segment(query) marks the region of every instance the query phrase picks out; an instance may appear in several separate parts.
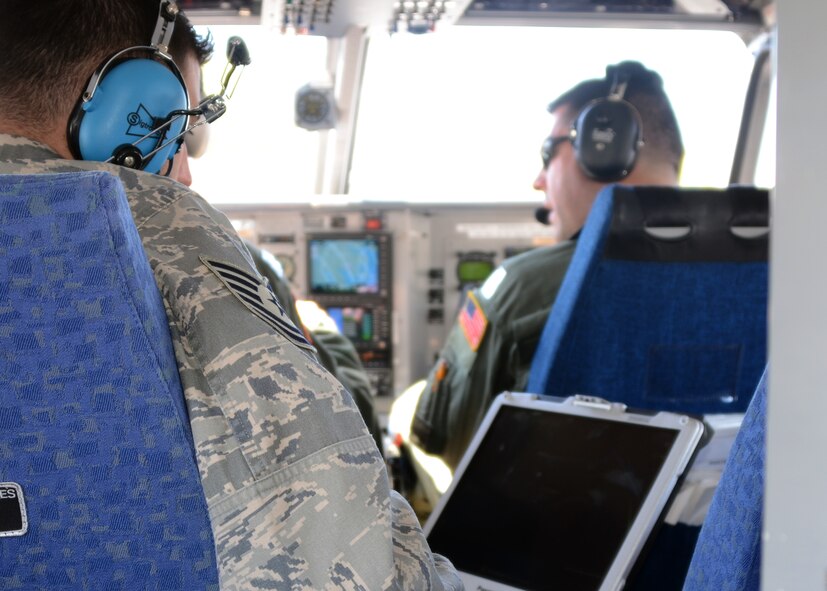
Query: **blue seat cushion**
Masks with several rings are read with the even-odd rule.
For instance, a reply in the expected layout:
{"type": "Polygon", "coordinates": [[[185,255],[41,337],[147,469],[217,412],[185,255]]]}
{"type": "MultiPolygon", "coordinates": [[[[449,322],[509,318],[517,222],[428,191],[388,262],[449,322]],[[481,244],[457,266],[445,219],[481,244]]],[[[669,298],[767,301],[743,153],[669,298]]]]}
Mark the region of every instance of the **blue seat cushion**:
{"type": "Polygon", "coordinates": [[[218,589],[215,551],[164,308],[119,180],[107,173],[87,173],[0,177],[0,393],[0,480],[21,485],[29,518],[27,534],[0,538],[0,589],[98,590],[165,589],[218,589]]]}
{"type": "Polygon", "coordinates": [[[708,589],[727,591],[751,591],[760,589],[761,538],[765,473],[765,451],[767,376],[766,371],[757,389],[727,461],[721,479],[699,537],[684,587],[684,591],[700,591],[708,589]]]}

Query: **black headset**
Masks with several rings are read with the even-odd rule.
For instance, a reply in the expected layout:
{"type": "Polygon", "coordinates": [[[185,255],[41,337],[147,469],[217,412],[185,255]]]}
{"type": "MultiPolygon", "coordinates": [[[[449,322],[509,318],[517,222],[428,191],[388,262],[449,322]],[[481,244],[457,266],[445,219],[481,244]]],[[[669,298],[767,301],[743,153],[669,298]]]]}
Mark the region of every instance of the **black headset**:
{"type": "Polygon", "coordinates": [[[179,69],[168,52],[176,18],[179,10],[174,1],[162,0],[160,4],[157,24],[150,45],[125,48],[107,58],[95,71],[78,101],[69,120],[67,133],[70,150],[76,159],[109,162],[158,174],[164,162],[173,158],[183,142],[183,131],[187,122],[189,100],[186,84],[179,69]]]}
{"type": "Polygon", "coordinates": [[[621,66],[607,66],[606,81],[611,84],[608,96],[591,101],[583,107],[571,127],[570,134],[576,160],[587,176],[602,182],[612,182],[620,180],[629,175],[633,169],[643,143],[643,129],[641,115],[634,106],[623,98],[632,73],[621,66]]]}

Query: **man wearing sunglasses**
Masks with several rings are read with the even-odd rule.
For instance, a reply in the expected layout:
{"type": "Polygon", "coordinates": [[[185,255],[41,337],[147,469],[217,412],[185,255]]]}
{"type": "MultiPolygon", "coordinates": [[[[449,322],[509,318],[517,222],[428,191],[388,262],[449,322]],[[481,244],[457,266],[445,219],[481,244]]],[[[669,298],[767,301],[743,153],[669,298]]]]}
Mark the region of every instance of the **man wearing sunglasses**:
{"type": "Polygon", "coordinates": [[[532,186],[545,194],[544,207],[537,210],[537,220],[552,227],[555,245],[530,251],[506,260],[479,289],[470,292],[436,364],[430,372],[412,422],[412,440],[426,451],[440,456],[452,470],[456,467],[495,395],[504,390],[522,390],[526,385],[532,358],[547,317],[572,257],[576,240],[599,191],[611,182],[638,185],[677,185],[683,154],[683,147],[679,128],[659,75],[636,62],[625,62],[608,68],[606,78],[583,81],[548,105],[555,124],[541,148],[542,166],[532,186]],[[629,103],[641,136],[631,142],[635,157],[630,166],[620,171],[610,181],[589,169],[575,147],[577,120],[594,102],[617,96],[619,87],[624,100],[629,103]]]}

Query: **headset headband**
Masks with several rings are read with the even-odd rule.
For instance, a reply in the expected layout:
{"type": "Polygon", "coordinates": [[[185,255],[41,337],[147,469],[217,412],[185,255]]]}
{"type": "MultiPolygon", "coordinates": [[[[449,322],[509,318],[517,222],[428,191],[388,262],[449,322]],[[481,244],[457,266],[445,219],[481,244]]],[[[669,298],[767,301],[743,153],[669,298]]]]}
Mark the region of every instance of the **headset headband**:
{"type": "Polygon", "coordinates": [[[119,51],[109,57],[103,65],[94,72],[82,96],[83,103],[91,101],[104,75],[115,65],[120,63],[120,58],[130,52],[143,51],[162,58],[165,63],[171,64],[176,74],[186,88],[186,85],[173,59],[169,53],[169,46],[174,30],[174,22],[179,12],[177,4],[170,0],[165,0],[160,3],[158,17],[150,46],[133,46],[119,51]]]}
{"type": "Polygon", "coordinates": [[[607,69],[607,73],[606,77],[608,82],[609,75],[613,77],[609,93],[607,98],[611,100],[623,100],[630,78],[629,72],[624,72],[619,68],[615,66],[609,66],[607,69]]]}

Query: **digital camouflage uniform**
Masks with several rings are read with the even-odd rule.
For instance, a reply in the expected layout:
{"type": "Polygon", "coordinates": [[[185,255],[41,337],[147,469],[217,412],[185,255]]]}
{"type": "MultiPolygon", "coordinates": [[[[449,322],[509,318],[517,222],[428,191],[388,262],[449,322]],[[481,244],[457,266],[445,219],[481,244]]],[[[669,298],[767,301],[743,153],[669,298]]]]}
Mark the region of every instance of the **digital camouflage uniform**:
{"type": "Polygon", "coordinates": [[[535,249],[505,260],[491,275],[481,287],[470,292],[448,337],[437,362],[430,372],[417,406],[412,425],[412,440],[427,452],[439,455],[452,469],[456,468],[495,396],[503,390],[522,390],[526,386],[532,358],[547,318],[573,254],[575,241],[567,241],[557,245],[535,249]]]}
{"type": "Polygon", "coordinates": [[[196,454],[216,542],[221,585],[223,590],[292,589],[462,589],[455,572],[446,559],[431,554],[414,514],[403,499],[390,490],[383,461],[350,396],[315,360],[291,324],[284,324],[275,299],[269,300],[243,245],[226,218],[196,194],[170,179],[100,163],[61,160],[47,148],[24,139],[0,135],[0,173],[52,173],[102,169],[121,177],[142,242],[164,300],[195,441],[196,454]],[[230,288],[234,275],[260,299],[244,303],[230,288]]]}
{"type": "MultiPolygon", "coordinates": [[[[347,337],[339,333],[321,330],[308,331],[305,327],[305,332],[316,350],[318,359],[327,370],[346,388],[353,398],[378,448],[382,449],[382,434],[375,408],[371,384],[363,365],[353,344],[347,337]]],[[[268,281],[280,303],[284,306],[285,311],[295,326],[302,326],[289,284],[268,259],[268,255],[257,246],[245,240],[244,243],[252,256],[256,268],[268,281]]]]}
{"type": "Polygon", "coordinates": [[[312,330],[311,335],[311,341],[316,348],[320,361],[351,394],[371,435],[380,450],[382,450],[382,433],[375,407],[372,386],[368,376],[353,344],[347,337],[337,332],[322,330],[312,330]]]}

